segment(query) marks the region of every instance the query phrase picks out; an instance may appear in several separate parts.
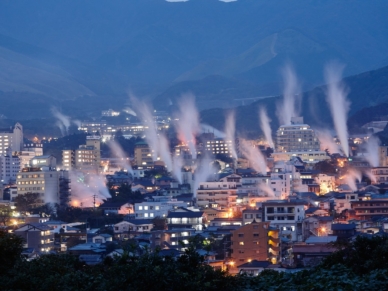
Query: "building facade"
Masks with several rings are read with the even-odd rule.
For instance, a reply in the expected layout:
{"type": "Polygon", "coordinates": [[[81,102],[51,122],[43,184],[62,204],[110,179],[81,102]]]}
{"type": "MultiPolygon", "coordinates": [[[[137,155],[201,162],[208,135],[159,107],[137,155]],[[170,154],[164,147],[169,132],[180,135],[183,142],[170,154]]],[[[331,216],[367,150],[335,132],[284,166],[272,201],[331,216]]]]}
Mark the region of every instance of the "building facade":
{"type": "Polygon", "coordinates": [[[280,251],[279,230],[271,228],[271,227],[269,222],[258,222],[254,221],[251,223],[243,226],[231,232],[232,233],[231,240],[232,255],[231,256],[237,265],[252,261],[252,260],[263,261],[269,261],[275,265],[280,259],[280,251]]]}

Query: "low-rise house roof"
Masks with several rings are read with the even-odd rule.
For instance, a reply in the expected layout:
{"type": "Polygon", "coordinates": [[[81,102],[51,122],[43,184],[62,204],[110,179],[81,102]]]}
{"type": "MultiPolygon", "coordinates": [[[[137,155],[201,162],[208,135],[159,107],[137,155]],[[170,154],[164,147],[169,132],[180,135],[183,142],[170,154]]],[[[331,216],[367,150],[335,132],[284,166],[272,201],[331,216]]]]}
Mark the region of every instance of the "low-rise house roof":
{"type": "Polygon", "coordinates": [[[253,260],[250,262],[248,262],[238,266],[239,269],[252,269],[263,268],[267,268],[272,264],[268,261],[263,261],[253,260]]]}

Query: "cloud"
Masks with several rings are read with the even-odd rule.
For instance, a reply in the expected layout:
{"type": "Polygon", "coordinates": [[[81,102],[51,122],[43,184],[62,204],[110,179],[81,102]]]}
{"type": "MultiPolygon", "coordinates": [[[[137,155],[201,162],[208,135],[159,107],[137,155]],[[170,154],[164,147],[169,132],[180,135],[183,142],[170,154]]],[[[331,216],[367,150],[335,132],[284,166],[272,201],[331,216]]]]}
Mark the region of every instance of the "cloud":
{"type": "Polygon", "coordinates": [[[237,0],[218,0],[221,2],[228,3],[233,2],[237,2],[237,0]]]}

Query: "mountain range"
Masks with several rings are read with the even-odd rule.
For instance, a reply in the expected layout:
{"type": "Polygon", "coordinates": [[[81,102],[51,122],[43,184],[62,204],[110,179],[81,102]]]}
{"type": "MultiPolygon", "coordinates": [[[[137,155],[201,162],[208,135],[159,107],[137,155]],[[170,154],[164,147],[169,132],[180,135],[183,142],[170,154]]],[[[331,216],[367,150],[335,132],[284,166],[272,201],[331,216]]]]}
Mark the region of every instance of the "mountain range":
{"type": "Polygon", "coordinates": [[[165,109],[182,94],[192,92],[197,95],[198,104],[201,109],[212,108],[216,106],[230,107],[262,98],[281,94],[283,86],[281,74],[285,64],[291,64],[299,77],[305,92],[325,83],[322,74],[324,64],[334,59],[346,65],[345,76],[350,76],[378,68],[388,64],[388,23],[386,19],[388,4],[385,0],[376,0],[371,4],[362,0],[337,1],[295,0],[266,1],[262,0],[240,0],[227,3],[216,0],[193,0],[175,3],[160,0],[102,1],[71,0],[65,1],[35,0],[0,1],[0,101],[3,105],[0,114],[22,118],[40,117],[51,105],[59,106],[65,113],[90,114],[110,106],[119,108],[127,99],[130,92],[142,98],[152,99],[155,107],[165,109]]]}

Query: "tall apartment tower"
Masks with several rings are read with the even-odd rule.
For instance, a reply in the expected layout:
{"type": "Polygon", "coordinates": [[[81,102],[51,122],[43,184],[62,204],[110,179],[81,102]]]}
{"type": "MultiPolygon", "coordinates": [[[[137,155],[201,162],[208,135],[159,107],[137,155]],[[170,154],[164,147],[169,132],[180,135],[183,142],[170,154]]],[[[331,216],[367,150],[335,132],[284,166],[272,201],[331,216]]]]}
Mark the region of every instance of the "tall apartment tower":
{"type": "Polygon", "coordinates": [[[14,127],[9,128],[5,129],[0,129],[0,155],[2,155],[6,154],[6,149],[10,149],[13,151],[21,151],[23,148],[23,128],[21,124],[20,123],[16,123],[14,127]]]}
{"type": "Polygon", "coordinates": [[[304,162],[315,163],[327,159],[328,157],[326,153],[320,149],[320,142],[314,130],[308,125],[303,122],[303,117],[294,117],[291,121],[291,125],[281,125],[277,131],[276,136],[276,152],[274,155],[275,160],[289,160],[293,156],[299,156],[304,162]]]}

